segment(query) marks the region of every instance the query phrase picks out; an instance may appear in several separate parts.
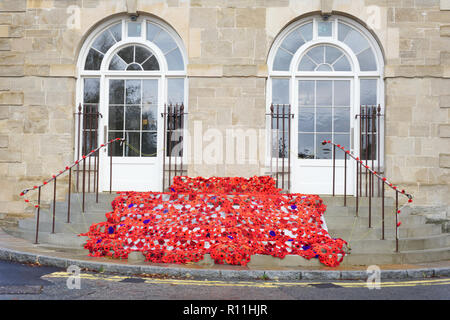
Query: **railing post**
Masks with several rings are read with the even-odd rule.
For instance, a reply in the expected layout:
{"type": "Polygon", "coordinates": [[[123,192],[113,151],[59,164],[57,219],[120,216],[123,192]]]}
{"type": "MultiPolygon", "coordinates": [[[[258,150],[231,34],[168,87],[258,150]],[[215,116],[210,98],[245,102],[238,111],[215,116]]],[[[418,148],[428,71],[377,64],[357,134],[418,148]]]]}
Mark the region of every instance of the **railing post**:
{"type": "Polygon", "coordinates": [[[346,206],[346,191],[347,175],[347,154],[344,149],[344,206],[346,206]]]}
{"type": "Polygon", "coordinates": [[[97,177],[96,192],[96,203],[98,203],[99,185],[99,179],[100,163],[100,150],[101,149],[97,150],[97,169],[96,173],[97,177]]]}
{"type": "Polygon", "coordinates": [[[38,196],[37,213],[36,229],[35,240],[35,244],[38,244],[39,225],[40,215],[41,191],[41,187],[39,187],[38,190],[38,196]]]}
{"type": "Polygon", "coordinates": [[[396,251],[398,254],[399,250],[399,244],[398,227],[398,192],[399,191],[395,190],[395,199],[396,203],[395,208],[395,224],[396,246],[396,251]]]}
{"type": "Polygon", "coordinates": [[[180,107],[180,125],[179,127],[182,146],[180,153],[180,171],[182,177],[184,174],[183,158],[184,154],[184,111],[184,104],[182,103],[180,107]]]}
{"type": "Polygon", "coordinates": [[[162,158],[163,162],[163,177],[162,186],[163,186],[162,190],[164,193],[165,187],[165,180],[166,172],[165,161],[167,154],[167,133],[166,129],[167,113],[167,106],[168,105],[164,104],[164,110],[162,115],[163,117],[163,154],[162,158]]]}
{"type": "Polygon", "coordinates": [[[369,170],[369,195],[368,193],[369,199],[369,228],[371,228],[371,208],[372,193],[371,185],[372,187],[373,175],[369,170]]]}
{"type": "Polygon", "coordinates": [[[382,205],[382,240],[386,239],[385,238],[385,229],[384,231],[385,223],[384,215],[385,207],[385,196],[384,183],[385,182],[381,183],[381,187],[382,205]]]}
{"type": "MultiPolygon", "coordinates": [[[[380,128],[381,108],[379,103],[377,110],[377,165],[377,171],[379,174],[381,170],[380,169],[381,165],[380,150],[381,147],[380,142],[380,128]]],[[[380,179],[378,179],[378,196],[380,196],[380,179]]],[[[384,185],[382,182],[381,185],[384,189],[384,185]]]]}
{"type": "Polygon", "coordinates": [[[291,110],[291,106],[289,103],[288,108],[288,145],[287,149],[288,151],[287,155],[288,159],[288,189],[290,193],[291,187],[290,177],[291,171],[291,157],[290,159],[291,153],[291,110]]]}
{"type": "Polygon", "coordinates": [[[111,144],[110,143],[108,147],[110,150],[109,149],[110,153],[109,155],[110,159],[110,188],[109,192],[111,195],[112,191],[112,150],[109,148],[111,148],[111,144]]]}
{"type": "Polygon", "coordinates": [[[336,147],[333,142],[333,172],[332,170],[333,175],[332,192],[333,198],[335,195],[335,167],[336,147]]]}
{"type": "Polygon", "coordinates": [[[356,204],[355,209],[356,215],[358,218],[359,204],[359,183],[358,179],[359,173],[359,161],[357,161],[356,164],[356,204]]]}
{"type": "Polygon", "coordinates": [[[172,112],[172,107],[171,103],[168,107],[168,116],[167,114],[168,120],[168,134],[170,131],[170,137],[168,141],[169,147],[168,145],[169,157],[169,169],[168,182],[168,186],[172,185],[172,180],[171,182],[172,176],[172,165],[171,161],[172,155],[172,137],[173,133],[172,126],[173,117],[172,112]]]}
{"type": "Polygon", "coordinates": [[[283,103],[282,108],[282,159],[282,187],[283,191],[285,187],[285,148],[286,144],[285,133],[285,106],[283,103]]]}
{"type": "Polygon", "coordinates": [[[83,183],[82,190],[82,211],[84,214],[85,210],[85,180],[86,158],[87,157],[83,156],[83,180],[82,185],[83,183]]]}
{"type": "MultiPolygon", "coordinates": [[[[80,155],[81,137],[81,132],[82,130],[81,125],[81,121],[82,107],[80,102],[78,109],[78,114],[77,112],[78,118],[78,131],[77,148],[77,152],[76,159],[79,159],[80,155]]],[[[77,164],[77,177],[76,182],[77,192],[79,192],[79,164],[77,164]]]]}
{"type": "Polygon", "coordinates": [[[56,210],[55,212],[56,206],[56,185],[57,179],[55,176],[54,180],[54,184],[53,199],[53,210],[52,227],[52,232],[54,235],[55,231],[55,216],[56,210]]]}
{"type": "Polygon", "coordinates": [[[276,106],[276,115],[277,123],[276,130],[277,148],[276,153],[277,151],[276,158],[276,187],[279,188],[279,158],[280,156],[279,143],[279,105],[278,103],[276,106]]]}
{"type": "Polygon", "coordinates": [[[273,170],[273,138],[274,120],[274,107],[273,103],[271,103],[270,110],[270,129],[271,127],[270,134],[270,174],[272,178],[274,177],[273,170]]]}
{"type": "Polygon", "coordinates": [[[69,174],[68,191],[68,206],[67,219],[67,223],[70,223],[70,217],[71,195],[71,176],[72,168],[69,168],[69,174]]]}

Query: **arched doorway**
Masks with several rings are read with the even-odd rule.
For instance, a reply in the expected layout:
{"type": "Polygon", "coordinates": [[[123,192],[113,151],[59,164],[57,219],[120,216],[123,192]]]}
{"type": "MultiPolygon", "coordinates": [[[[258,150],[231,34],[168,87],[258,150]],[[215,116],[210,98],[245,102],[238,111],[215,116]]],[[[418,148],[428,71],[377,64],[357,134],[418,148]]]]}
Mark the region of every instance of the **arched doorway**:
{"type": "MultiPolygon", "coordinates": [[[[279,150],[280,131],[285,130],[280,124],[268,123],[269,137],[268,159],[273,163],[287,164],[290,153],[290,192],[328,194],[332,193],[332,150],[329,145],[323,146],[321,141],[330,139],[357,154],[367,154],[363,150],[380,148],[380,159],[374,159],[376,163],[382,160],[383,140],[379,146],[370,144],[359,146],[359,121],[356,117],[360,110],[360,106],[373,106],[380,105],[384,110],[384,88],[382,79],[384,63],[380,48],[371,33],[353,20],[343,17],[335,16],[324,19],[319,15],[294,22],[283,30],[275,40],[268,58],[269,76],[267,91],[268,95],[268,108],[272,104],[290,105],[293,118],[291,125],[289,153],[279,150]]],[[[336,194],[343,194],[344,155],[336,152],[336,194]]],[[[351,162],[347,171],[347,181],[354,181],[356,168],[351,162]]],[[[354,183],[347,187],[347,193],[355,193],[354,183]]],[[[370,156],[376,157],[378,152],[369,152],[370,156]]],[[[382,125],[378,130],[383,131],[382,125]]]]}
{"type": "Polygon", "coordinates": [[[123,191],[162,191],[163,167],[164,147],[164,125],[162,115],[165,104],[186,104],[186,55],[182,41],[176,32],[165,23],[150,17],[141,16],[136,20],[131,21],[128,17],[116,18],[103,24],[90,34],[84,44],[80,54],[78,63],[79,73],[77,101],[83,105],[83,112],[87,114],[98,111],[101,115],[97,129],[85,121],[82,128],[81,143],[86,150],[90,150],[99,143],[115,138],[126,138],[126,143],[121,146],[117,144],[107,152],[101,152],[100,160],[103,164],[100,174],[100,190],[109,190],[110,182],[110,162],[108,158],[112,156],[113,170],[112,189],[123,191]],[[88,133],[93,130],[97,133],[94,140],[88,133]]]}

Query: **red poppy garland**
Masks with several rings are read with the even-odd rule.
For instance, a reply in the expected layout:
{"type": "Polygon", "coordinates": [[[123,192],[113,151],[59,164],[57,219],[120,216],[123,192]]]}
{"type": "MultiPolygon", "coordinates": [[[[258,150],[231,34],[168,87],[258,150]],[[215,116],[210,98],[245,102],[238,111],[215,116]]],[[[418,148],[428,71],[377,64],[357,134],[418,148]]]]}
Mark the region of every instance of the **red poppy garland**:
{"type": "Polygon", "coordinates": [[[283,194],[275,186],[275,182],[271,177],[235,178],[200,178],[176,177],[169,193],[149,192],[121,192],[112,203],[113,211],[106,214],[107,221],[92,225],[87,233],[80,235],[89,237],[85,246],[91,256],[105,256],[126,259],[131,251],[141,251],[146,257],[147,261],[158,263],[184,263],[201,261],[206,253],[219,264],[245,265],[249,262],[252,255],[261,254],[282,258],[288,255],[299,255],[307,259],[316,258],[327,266],[338,266],[345,255],[344,247],[347,243],[341,239],[333,239],[323,227],[322,216],[327,208],[320,197],[315,195],[283,194]]]}

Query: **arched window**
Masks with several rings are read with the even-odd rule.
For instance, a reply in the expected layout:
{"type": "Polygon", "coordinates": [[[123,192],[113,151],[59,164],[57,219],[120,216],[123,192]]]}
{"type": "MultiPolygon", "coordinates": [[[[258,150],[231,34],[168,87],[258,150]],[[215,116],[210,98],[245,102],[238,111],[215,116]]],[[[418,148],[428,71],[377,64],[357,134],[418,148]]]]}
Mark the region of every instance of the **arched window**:
{"type": "Polygon", "coordinates": [[[164,137],[163,133],[164,127],[161,115],[164,111],[164,104],[183,104],[186,111],[186,64],[187,58],[183,43],[178,34],[168,25],[162,21],[142,15],[135,21],[127,17],[115,18],[102,24],[88,36],[81,50],[78,61],[79,75],[77,101],[83,106],[84,122],[80,139],[82,147],[81,153],[92,150],[98,143],[115,138],[127,138],[124,145],[115,144],[108,152],[117,164],[116,177],[113,181],[116,185],[115,190],[159,190],[160,177],[162,169],[161,161],[164,137]],[[87,116],[97,112],[101,114],[98,128],[87,116]],[[146,169],[142,175],[137,174],[139,166],[146,169]],[[153,186],[151,181],[156,181],[153,186]]]}
{"type": "MultiPolygon", "coordinates": [[[[276,113],[287,113],[287,105],[293,116],[290,138],[280,141],[280,137],[285,137],[288,125],[281,122],[274,121],[266,123],[270,132],[268,141],[267,156],[271,164],[275,158],[279,164],[286,162],[290,149],[292,168],[292,191],[299,192],[329,193],[328,186],[324,181],[333,155],[329,145],[323,147],[321,140],[332,140],[361,155],[364,160],[364,153],[374,157],[379,153],[371,151],[378,149],[383,150],[383,140],[378,147],[370,138],[367,143],[362,140],[360,149],[358,135],[360,128],[359,122],[356,118],[362,108],[373,110],[374,106],[384,106],[383,95],[384,88],[382,79],[384,63],[381,50],[377,42],[370,32],[354,21],[345,17],[333,16],[325,20],[320,16],[314,16],[293,23],[285,28],[275,39],[268,58],[269,72],[268,89],[268,109],[272,105],[276,113]]],[[[336,159],[343,160],[343,154],[336,153],[336,159]]],[[[384,130],[381,124],[376,130],[384,130]]]]}

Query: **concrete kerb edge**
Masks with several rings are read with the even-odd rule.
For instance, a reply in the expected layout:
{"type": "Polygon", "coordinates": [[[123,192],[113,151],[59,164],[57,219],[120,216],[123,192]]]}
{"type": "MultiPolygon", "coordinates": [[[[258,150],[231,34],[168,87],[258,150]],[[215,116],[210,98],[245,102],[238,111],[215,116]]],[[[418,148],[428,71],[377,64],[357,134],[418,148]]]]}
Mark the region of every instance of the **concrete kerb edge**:
{"type": "MultiPolygon", "coordinates": [[[[366,280],[368,275],[364,270],[332,270],[328,271],[314,270],[232,270],[210,269],[196,269],[139,265],[128,265],[91,261],[87,261],[42,255],[27,252],[23,252],[10,249],[0,248],[0,260],[22,263],[39,263],[39,265],[66,268],[71,265],[77,265],[78,267],[92,271],[130,275],[148,274],[170,276],[185,276],[189,274],[192,278],[207,279],[240,280],[259,280],[263,279],[276,280],[366,280]]],[[[413,279],[450,276],[450,267],[444,267],[440,268],[431,268],[388,270],[381,270],[381,279],[413,279]]]]}

